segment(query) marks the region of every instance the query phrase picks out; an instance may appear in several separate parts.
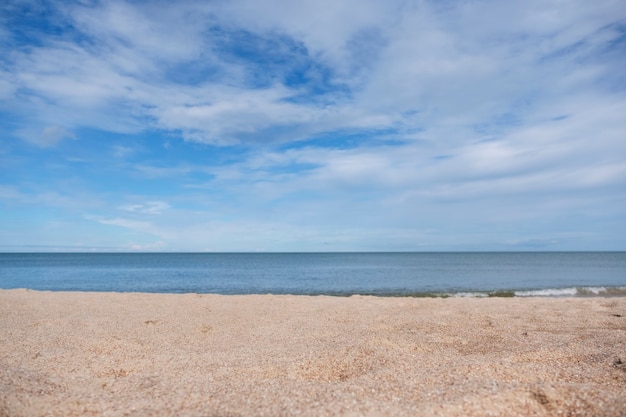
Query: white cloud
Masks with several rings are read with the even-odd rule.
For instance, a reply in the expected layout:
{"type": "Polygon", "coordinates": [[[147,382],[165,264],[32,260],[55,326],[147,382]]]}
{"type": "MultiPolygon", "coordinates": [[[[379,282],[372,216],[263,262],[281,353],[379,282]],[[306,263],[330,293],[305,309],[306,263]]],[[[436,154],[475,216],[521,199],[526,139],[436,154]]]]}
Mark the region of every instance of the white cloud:
{"type": "Polygon", "coordinates": [[[337,69],[343,80],[350,82],[343,77],[354,76],[355,64],[364,65],[368,56],[359,55],[355,56],[353,48],[359,48],[358,42],[354,42],[367,31],[375,31],[392,27],[404,11],[401,2],[355,1],[324,1],[313,3],[295,3],[282,0],[259,2],[252,0],[235,2],[222,2],[216,6],[216,13],[229,23],[238,27],[248,28],[253,31],[264,33],[271,32],[282,32],[303,42],[313,55],[329,65],[337,69]]]}
{"type": "Polygon", "coordinates": [[[273,127],[306,123],[316,118],[318,111],[314,108],[292,104],[282,100],[289,97],[289,92],[282,88],[278,88],[250,91],[241,89],[223,88],[202,91],[201,97],[187,96],[184,104],[180,105],[176,104],[164,103],[154,108],[151,112],[160,127],[172,130],[180,130],[187,139],[210,143],[232,144],[243,134],[252,134],[257,131],[273,127]]]}
{"type": "MultiPolygon", "coordinates": [[[[130,233],[130,236],[135,239],[139,237],[148,242],[153,242],[155,238],[160,240],[157,242],[162,242],[159,238],[161,234],[159,226],[148,221],[132,219],[120,217],[107,217],[87,215],[85,216],[85,220],[98,223],[101,225],[118,227],[130,233]]],[[[141,250],[141,244],[135,242],[133,243],[126,243],[124,249],[137,250],[141,250]]],[[[153,243],[148,243],[150,247],[153,243]]],[[[162,245],[164,248],[165,244],[162,245]]]]}
{"type": "Polygon", "coordinates": [[[18,135],[27,141],[42,147],[54,147],[62,141],[68,139],[77,139],[75,134],[60,126],[47,126],[40,131],[38,130],[27,128],[19,130],[18,135]]]}
{"type": "MultiPolygon", "coordinates": [[[[300,238],[317,246],[330,239],[339,246],[384,235],[391,241],[409,242],[411,233],[422,241],[439,242],[436,230],[465,228],[465,222],[488,229],[494,219],[528,221],[559,218],[559,210],[595,217],[621,206],[625,179],[626,99],[623,88],[623,25],[626,9],[615,1],[434,2],[325,0],[315,3],[241,1],[136,3],[117,1],[88,5],[64,4],[62,17],[77,30],[57,37],[42,33],[37,43],[4,51],[0,80],[2,107],[24,127],[13,133],[42,147],[53,147],[83,128],[129,134],[150,132],[158,143],[172,144],[165,150],[125,143],[109,146],[109,154],[133,181],[176,179],[183,192],[173,186],[149,196],[133,195],[111,203],[109,213],[98,218],[98,222],[150,235],[148,241],[183,247],[189,235],[189,247],[239,248],[272,247],[278,241],[296,245],[300,238]],[[241,145],[234,159],[207,158],[206,162],[161,159],[163,154],[187,157],[177,139],[216,145],[241,145]],[[323,135],[322,140],[289,144],[323,135]],[[121,161],[132,154],[134,166],[121,161]],[[181,210],[181,202],[198,209],[181,210]],[[296,81],[286,81],[293,69],[296,81]]],[[[40,194],[35,201],[54,206],[66,194],[40,194]]],[[[534,236],[508,239],[533,242],[534,236]]]]}
{"type": "Polygon", "coordinates": [[[126,146],[120,145],[116,145],[112,147],[112,152],[115,158],[118,159],[124,159],[134,154],[136,151],[134,148],[126,146]]]}
{"type": "Polygon", "coordinates": [[[114,48],[115,52],[124,51],[127,47],[129,52],[135,53],[131,61],[123,60],[122,68],[126,70],[138,70],[136,59],[144,57],[139,63],[149,64],[155,61],[173,62],[198,58],[203,51],[204,41],[202,35],[210,18],[201,8],[190,8],[188,4],[177,2],[157,2],[140,6],[122,1],[113,1],[94,6],[83,6],[67,9],[76,25],[83,31],[94,37],[100,43],[114,48]]]}
{"type": "Polygon", "coordinates": [[[149,201],[143,204],[134,204],[121,206],[120,209],[126,211],[134,213],[142,214],[157,215],[162,213],[170,208],[170,206],[168,203],[161,201],[149,201]]]}
{"type": "Polygon", "coordinates": [[[0,188],[0,198],[5,204],[11,201],[16,201],[23,200],[24,196],[19,190],[14,187],[3,185],[0,188]]]}
{"type": "Polygon", "coordinates": [[[8,74],[0,71],[0,101],[8,100],[13,98],[16,90],[14,81],[11,80],[12,77],[8,74]]]}
{"type": "Polygon", "coordinates": [[[549,2],[512,3],[505,8],[491,2],[453,5],[445,8],[435,3],[326,2],[326,7],[294,6],[283,1],[253,2],[196,3],[133,5],[118,1],[93,7],[66,7],[66,13],[94,43],[78,44],[63,40],[16,52],[14,66],[20,75],[17,86],[22,102],[17,108],[36,107],[45,124],[54,121],[72,128],[85,125],[118,132],[130,132],[156,127],[180,133],[188,140],[220,144],[254,141],[298,140],[317,133],[350,128],[379,128],[426,129],[424,134],[439,137],[451,128],[461,134],[476,125],[488,123],[499,114],[514,112],[521,119],[537,105],[563,89],[575,90],[594,84],[615,67],[608,63],[583,63],[586,57],[592,56],[620,33],[606,28],[625,14],[612,3],[592,6],[577,2],[566,9],[549,2]],[[347,97],[340,90],[326,94],[327,104],[293,101],[302,91],[279,83],[252,89],[245,81],[249,63],[232,61],[215,49],[216,39],[206,34],[212,24],[224,31],[244,29],[266,38],[286,35],[306,46],[310,57],[328,68],[331,83],[345,84],[351,91],[347,97]],[[190,67],[201,61],[213,69],[210,76],[192,86],[179,83],[169,69],[190,67]]]}
{"type": "Polygon", "coordinates": [[[145,244],[132,243],[130,244],[128,249],[132,250],[133,251],[162,251],[166,249],[167,247],[166,243],[162,241],[155,241],[157,242],[152,242],[145,244]]]}

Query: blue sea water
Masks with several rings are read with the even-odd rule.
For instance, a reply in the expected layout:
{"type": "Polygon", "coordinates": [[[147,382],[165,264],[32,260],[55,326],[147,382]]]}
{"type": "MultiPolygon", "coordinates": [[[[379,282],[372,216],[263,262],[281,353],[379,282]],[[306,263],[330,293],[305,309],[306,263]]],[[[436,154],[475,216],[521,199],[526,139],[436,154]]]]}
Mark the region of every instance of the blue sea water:
{"type": "Polygon", "coordinates": [[[491,253],[163,253],[0,253],[0,289],[27,288],[36,290],[180,293],[345,295],[364,294],[387,296],[483,296],[491,295],[528,296],[626,295],[626,252],[524,252],[518,253],[499,252],[491,253]]]}

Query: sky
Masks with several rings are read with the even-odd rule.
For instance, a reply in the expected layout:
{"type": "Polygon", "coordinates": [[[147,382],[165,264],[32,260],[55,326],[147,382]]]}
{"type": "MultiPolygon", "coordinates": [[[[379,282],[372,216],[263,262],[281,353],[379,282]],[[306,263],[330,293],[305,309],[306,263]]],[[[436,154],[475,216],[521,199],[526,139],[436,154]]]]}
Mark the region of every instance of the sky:
{"type": "Polygon", "coordinates": [[[521,251],[626,250],[626,5],[623,0],[422,0],[320,0],[304,2],[285,0],[140,1],[4,0],[0,5],[0,251],[215,251],[219,252],[386,251],[521,251]]]}

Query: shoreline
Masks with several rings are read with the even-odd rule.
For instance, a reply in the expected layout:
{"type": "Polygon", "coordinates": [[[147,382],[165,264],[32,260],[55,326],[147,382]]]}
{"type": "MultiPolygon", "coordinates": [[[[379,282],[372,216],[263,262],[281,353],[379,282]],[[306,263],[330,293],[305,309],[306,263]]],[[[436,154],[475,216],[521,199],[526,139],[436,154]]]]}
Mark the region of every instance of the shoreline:
{"type": "Polygon", "coordinates": [[[626,297],[626,285],[588,285],[586,286],[575,286],[533,289],[507,289],[485,290],[467,290],[433,291],[424,292],[420,291],[399,291],[357,292],[332,291],[324,292],[263,292],[255,293],[237,292],[231,293],[209,292],[179,291],[170,292],[164,291],[155,291],[151,292],[141,291],[126,291],[66,289],[42,289],[21,287],[15,288],[0,288],[0,291],[26,291],[64,293],[95,293],[130,294],[197,295],[247,296],[252,295],[283,296],[323,296],[345,298],[356,296],[390,298],[548,298],[621,298],[626,297]]]}
{"type": "Polygon", "coordinates": [[[428,298],[363,296],[233,295],[87,292],[53,292],[20,289],[0,291],[0,416],[145,415],[167,416],[204,415],[451,415],[559,415],[616,416],[626,414],[626,297],[470,297],[428,298]]]}

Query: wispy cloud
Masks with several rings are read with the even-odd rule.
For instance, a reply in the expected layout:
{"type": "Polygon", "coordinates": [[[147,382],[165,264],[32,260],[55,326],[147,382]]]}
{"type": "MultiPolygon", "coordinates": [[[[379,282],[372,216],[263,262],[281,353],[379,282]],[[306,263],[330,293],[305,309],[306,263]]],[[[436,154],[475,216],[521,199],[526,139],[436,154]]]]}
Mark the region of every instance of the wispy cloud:
{"type": "Polygon", "coordinates": [[[143,204],[134,204],[121,206],[120,209],[130,212],[134,213],[156,215],[161,214],[166,210],[170,208],[170,206],[168,203],[161,201],[150,201],[143,204]]]}
{"type": "Polygon", "coordinates": [[[27,141],[42,147],[52,147],[56,145],[60,142],[66,139],[76,139],[76,135],[73,133],[59,126],[48,126],[39,131],[27,128],[18,130],[17,135],[27,141]]]}
{"type": "Polygon", "coordinates": [[[77,42],[69,39],[45,40],[43,46],[15,51],[13,65],[20,74],[18,84],[23,95],[45,113],[74,127],[83,123],[120,131],[156,127],[182,132],[187,139],[224,145],[249,138],[268,141],[278,137],[285,141],[290,130],[299,138],[319,132],[349,128],[402,126],[406,130],[428,128],[436,134],[439,125],[466,128],[493,123],[493,118],[517,112],[517,119],[560,90],[596,84],[610,75],[619,57],[598,61],[594,54],[607,54],[607,46],[622,36],[610,6],[599,12],[590,7],[570,13],[570,19],[554,18],[554,5],[531,4],[506,13],[493,5],[473,4],[443,10],[427,3],[409,7],[391,3],[385,7],[367,2],[356,9],[350,2],[331,3],[325,13],[289,8],[281,2],[266,4],[239,2],[213,10],[190,3],[152,7],[113,2],[98,6],[66,8],[66,15],[77,33],[91,42],[77,42]],[[193,84],[186,83],[170,68],[193,66],[200,62],[209,62],[193,84]],[[255,86],[248,79],[258,73],[280,74],[281,68],[292,68],[291,81],[283,76],[255,86]],[[323,88],[321,102],[306,89],[310,83],[323,88]],[[73,119],[71,109],[81,106],[81,121],[73,119]],[[300,55],[306,62],[307,68],[292,67],[300,55]],[[259,58],[269,53],[276,62],[265,62],[259,58]],[[227,45],[222,45],[238,33],[245,33],[227,45]],[[173,36],[166,28],[183,28],[173,36]],[[282,53],[268,48],[280,47],[289,44],[282,53]],[[316,66],[326,74],[311,75],[316,66]],[[120,119],[120,105],[127,111],[120,119]],[[571,70],[563,77],[563,68],[571,70]]]}
{"type": "Polygon", "coordinates": [[[555,1],[483,2],[328,1],[297,5],[282,0],[225,2],[163,1],[140,3],[117,0],[106,2],[9,2],[0,12],[0,125],[4,134],[2,160],[11,161],[11,171],[1,177],[5,200],[14,205],[32,203],[90,211],[89,221],[143,236],[124,236],[124,246],[210,248],[377,248],[456,247],[478,241],[486,245],[573,245],[573,235],[616,242],[623,227],[626,140],[626,82],[622,69],[626,64],[626,8],[616,1],[555,1]],[[80,183],[75,197],[62,185],[80,183]],[[84,161],[80,172],[65,161],[84,161]],[[87,194],[91,203],[78,203],[87,194]]]}

